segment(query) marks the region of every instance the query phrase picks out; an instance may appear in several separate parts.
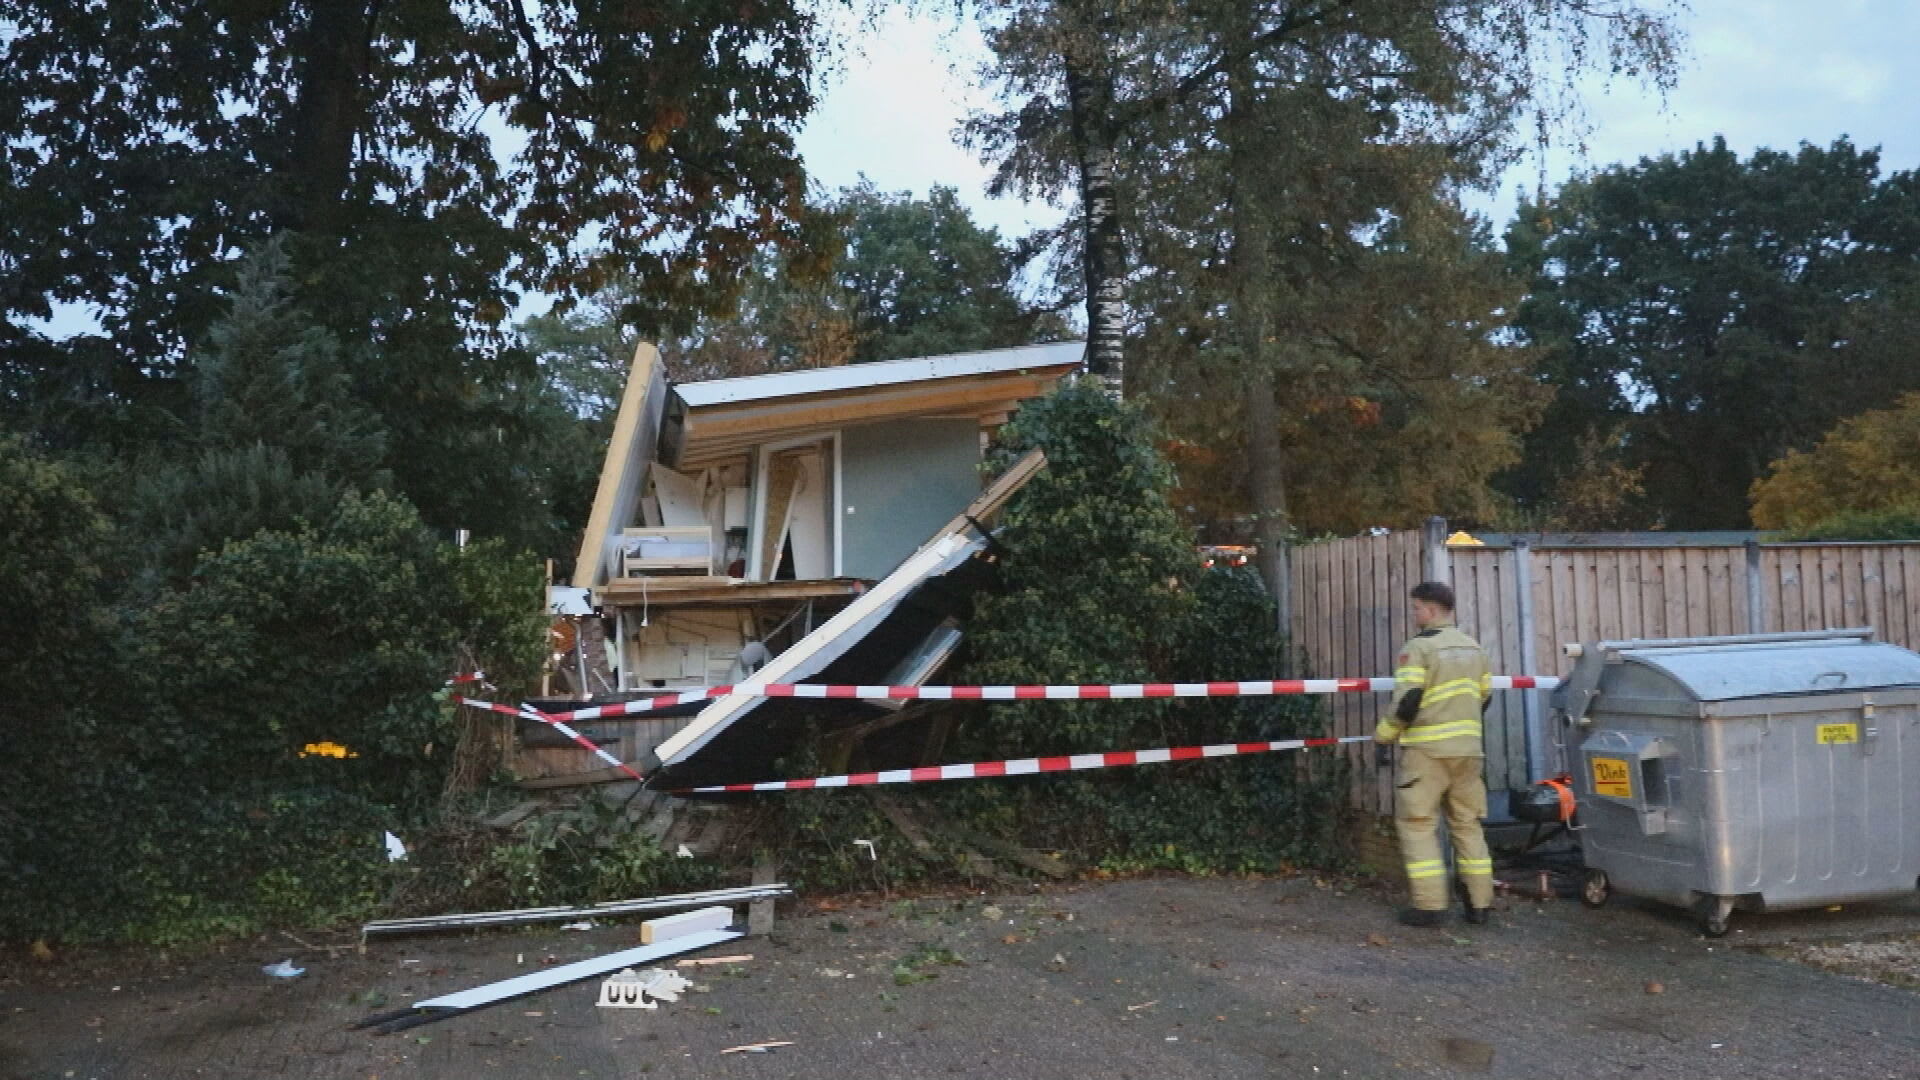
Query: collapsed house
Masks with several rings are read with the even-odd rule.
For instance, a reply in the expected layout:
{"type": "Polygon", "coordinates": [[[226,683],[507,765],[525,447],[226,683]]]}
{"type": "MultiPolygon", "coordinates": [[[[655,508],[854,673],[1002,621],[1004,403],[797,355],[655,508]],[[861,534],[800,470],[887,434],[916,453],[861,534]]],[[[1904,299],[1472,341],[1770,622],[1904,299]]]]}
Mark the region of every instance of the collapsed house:
{"type": "MultiPolygon", "coordinates": [[[[994,433],[1024,401],[1044,393],[1082,364],[1083,342],[1062,343],[671,385],[652,345],[637,348],[569,589],[554,589],[555,614],[571,615],[572,655],[559,669],[574,697],[536,704],[543,709],[564,710],[739,683],[802,682],[919,685],[954,653],[973,597],[992,582],[988,522],[1045,460],[1033,453],[996,478],[983,476],[982,463],[994,433]]],[[[621,760],[674,784],[724,782],[760,775],[807,730],[851,726],[898,709],[898,703],[811,702],[745,693],[574,726],[621,760]]],[[[618,778],[570,740],[537,725],[523,727],[517,769],[526,784],[545,787],[618,778]]]]}

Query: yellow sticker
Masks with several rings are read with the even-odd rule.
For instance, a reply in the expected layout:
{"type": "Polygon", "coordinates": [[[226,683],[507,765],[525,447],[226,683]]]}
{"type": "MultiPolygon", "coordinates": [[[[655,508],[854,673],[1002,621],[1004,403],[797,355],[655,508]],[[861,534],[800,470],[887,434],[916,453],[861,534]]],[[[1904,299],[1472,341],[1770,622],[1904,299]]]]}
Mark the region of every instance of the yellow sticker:
{"type": "Polygon", "coordinates": [[[1631,771],[1628,761],[1616,758],[1592,757],[1590,761],[1595,793],[1604,796],[1631,798],[1633,794],[1631,771]]]}
{"type": "Polygon", "coordinates": [[[1817,743],[1824,745],[1839,744],[1851,744],[1859,742],[1859,727],[1854,723],[1820,724],[1817,729],[1817,743]]]}

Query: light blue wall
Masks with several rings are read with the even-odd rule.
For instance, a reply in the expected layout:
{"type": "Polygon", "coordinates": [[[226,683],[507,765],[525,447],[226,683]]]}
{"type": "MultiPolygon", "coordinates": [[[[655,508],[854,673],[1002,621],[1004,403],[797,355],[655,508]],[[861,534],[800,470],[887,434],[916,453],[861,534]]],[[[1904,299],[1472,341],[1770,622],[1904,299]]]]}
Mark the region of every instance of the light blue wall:
{"type": "Polygon", "coordinates": [[[844,429],[841,434],[842,500],[838,520],[843,529],[842,571],[845,576],[878,580],[887,574],[976,498],[983,488],[978,469],[981,455],[978,421],[970,418],[892,421],[844,429]]]}

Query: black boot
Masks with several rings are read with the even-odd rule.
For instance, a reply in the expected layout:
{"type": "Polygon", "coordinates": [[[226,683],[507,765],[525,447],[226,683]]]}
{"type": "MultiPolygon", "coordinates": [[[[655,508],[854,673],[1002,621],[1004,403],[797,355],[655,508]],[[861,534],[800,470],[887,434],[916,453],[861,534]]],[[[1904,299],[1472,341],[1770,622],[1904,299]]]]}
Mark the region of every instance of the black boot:
{"type": "Polygon", "coordinates": [[[1484,925],[1488,923],[1490,915],[1490,908],[1476,908],[1468,905],[1465,910],[1464,920],[1468,923],[1474,925],[1484,925]]]}
{"type": "Polygon", "coordinates": [[[1409,908],[1400,910],[1398,921],[1403,925],[1412,927],[1433,928],[1443,925],[1445,918],[1445,911],[1409,908]]]}

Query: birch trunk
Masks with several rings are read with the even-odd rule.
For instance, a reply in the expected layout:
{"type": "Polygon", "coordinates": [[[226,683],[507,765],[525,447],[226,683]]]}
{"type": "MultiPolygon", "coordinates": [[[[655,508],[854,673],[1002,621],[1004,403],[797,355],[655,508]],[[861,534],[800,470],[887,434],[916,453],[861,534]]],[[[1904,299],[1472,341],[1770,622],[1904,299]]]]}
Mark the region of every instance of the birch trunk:
{"type": "Polygon", "coordinates": [[[1118,211],[1112,75],[1104,53],[1090,62],[1068,56],[1065,66],[1073,141],[1080,181],[1088,333],[1087,362],[1089,372],[1102,378],[1118,391],[1124,386],[1124,316],[1125,252],[1118,211]]]}

